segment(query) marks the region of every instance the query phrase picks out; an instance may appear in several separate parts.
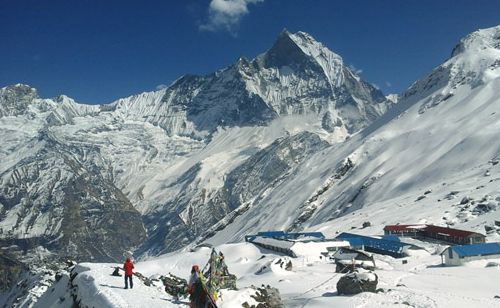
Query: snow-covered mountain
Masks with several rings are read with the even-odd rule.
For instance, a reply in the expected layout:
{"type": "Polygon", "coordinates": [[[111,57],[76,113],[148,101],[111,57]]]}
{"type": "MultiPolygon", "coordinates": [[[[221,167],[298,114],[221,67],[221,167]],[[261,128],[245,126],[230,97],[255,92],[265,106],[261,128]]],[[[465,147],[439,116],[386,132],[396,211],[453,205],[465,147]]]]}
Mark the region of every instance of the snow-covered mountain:
{"type": "Polygon", "coordinates": [[[299,165],[311,155],[340,141],[370,124],[393,104],[379,91],[347,68],[340,57],[302,31],[294,34],[284,30],[271,48],[251,61],[241,58],[235,64],[207,76],[183,76],[166,89],[144,93],[118,100],[108,105],[94,106],[79,104],[65,96],[49,99],[39,98],[35,89],[20,84],[0,89],[0,132],[3,143],[0,153],[0,239],[3,244],[14,244],[29,250],[40,245],[60,255],[68,255],[83,260],[119,260],[124,251],[139,248],[140,253],[156,253],[177,249],[191,242],[221,220],[227,220],[227,215],[249,201],[256,202],[296,172],[299,165]]]}
{"type": "MultiPolygon", "coordinates": [[[[500,204],[500,190],[498,186],[500,179],[500,26],[492,28],[476,31],[463,39],[446,62],[436,68],[427,76],[413,84],[400,98],[397,105],[373,123],[341,144],[330,146],[308,157],[294,172],[294,176],[286,179],[256,202],[244,208],[227,223],[221,222],[210,234],[209,243],[218,244],[240,240],[244,235],[258,230],[281,229],[295,230],[304,228],[322,231],[331,236],[338,232],[360,227],[366,220],[374,226],[360,231],[369,234],[380,233],[384,224],[409,223],[432,223],[440,225],[454,225],[484,233],[485,228],[500,218],[496,210],[500,204]]],[[[498,239],[499,235],[493,231],[491,239],[498,239]]]]}
{"type": "MultiPolygon", "coordinates": [[[[362,234],[380,234],[385,223],[428,223],[454,226],[487,234],[487,241],[499,241],[500,235],[492,223],[500,220],[500,138],[500,26],[470,33],[454,48],[451,57],[400,95],[387,97],[347,69],[339,57],[304,33],[282,32],[273,47],[252,61],[240,59],[234,65],[207,76],[184,76],[164,90],[137,95],[102,106],[82,106],[67,98],[39,99],[34,89],[19,84],[0,91],[2,147],[0,169],[0,231],[2,247],[12,243],[32,251],[36,247],[85,259],[116,260],[127,247],[143,257],[204,243],[227,249],[228,262],[238,270],[239,284],[277,283],[288,305],[323,307],[328,304],[385,306],[405,303],[426,308],[450,304],[490,306],[498,301],[484,276],[498,276],[489,268],[459,270],[437,269],[439,248],[427,243],[425,256],[411,256],[409,267],[388,257],[377,256],[378,271],[387,293],[331,299],[332,281],[329,264],[310,269],[307,257],[295,273],[254,274],[263,263],[273,261],[249,244],[226,244],[241,241],[246,234],[270,229],[323,231],[328,237],[349,229],[362,234]],[[482,289],[463,293],[469,279],[482,289]],[[456,282],[448,286],[450,276],[456,282]],[[468,295],[456,297],[457,291],[468,295]]],[[[118,283],[101,273],[109,265],[90,265],[72,287],[83,302],[108,301],[117,295],[104,287],[118,283]],[[85,295],[89,288],[102,295],[97,298],[85,295]]],[[[180,275],[193,263],[200,263],[210,250],[201,248],[174,253],[142,264],[148,274],[171,270],[180,275]]],[[[69,296],[64,279],[57,292],[45,294],[42,300],[53,303],[69,296]]],[[[151,306],[166,304],[158,291],[140,287],[140,291],[151,296],[151,306]]]]}

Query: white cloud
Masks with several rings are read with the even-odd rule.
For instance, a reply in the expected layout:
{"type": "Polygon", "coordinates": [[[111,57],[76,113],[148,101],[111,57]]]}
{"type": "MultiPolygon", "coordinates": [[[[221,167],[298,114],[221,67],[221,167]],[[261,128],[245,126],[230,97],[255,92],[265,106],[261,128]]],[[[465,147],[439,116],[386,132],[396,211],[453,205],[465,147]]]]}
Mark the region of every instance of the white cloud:
{"type": "Polygon", "coordinates": [[[385,84],[387,87],[392,87],[392,83],[388,81],[386,81],[385,84]]]}
{"type": "Polygon", "coordinates": [[[263,0],[211,0],[208,10],[208,22],[200,26],[200,30],[207,31],[227,31],[234,35],[236,35],[241,18],[249,13],[248,5],[265,1],[263,0]]]}
{"type": "Polygon", "coordinates": [[[348,67],[349,69],[357,75],[359,75],[363,73],[363,70],[361,69],[356,68],[354,65],[350,64],[348,67]]]}

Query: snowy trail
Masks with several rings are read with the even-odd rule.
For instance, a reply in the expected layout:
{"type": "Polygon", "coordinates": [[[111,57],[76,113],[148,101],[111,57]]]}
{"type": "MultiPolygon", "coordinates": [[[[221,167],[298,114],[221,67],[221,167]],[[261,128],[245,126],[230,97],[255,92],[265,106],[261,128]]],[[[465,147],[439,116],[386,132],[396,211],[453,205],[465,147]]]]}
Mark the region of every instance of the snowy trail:
{"type": "Polygon", "coordinates": [[[130,289],[124,289],[124,277],[111,276],[112,268],[112,264],[83,264],[82,266],[90,269],[81,272],[75,280],[78,290],[79,298],[82,298],[82,303],[90,307],[113,307],[122,308],[145,307],[185,307],[188,303],[184,301],[177,301],[166,293],[162,287],[151,286],[147,286],[135,276],[133,279],[134,287],[130,289]]]}

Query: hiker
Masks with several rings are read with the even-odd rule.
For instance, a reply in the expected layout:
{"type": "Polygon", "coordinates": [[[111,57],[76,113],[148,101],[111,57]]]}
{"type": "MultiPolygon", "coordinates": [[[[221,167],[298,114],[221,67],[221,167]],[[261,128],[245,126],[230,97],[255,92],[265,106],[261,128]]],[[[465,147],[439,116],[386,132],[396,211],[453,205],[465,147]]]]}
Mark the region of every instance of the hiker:
{"type": "Polygon", "coordinates": [[[205,279],[202,273],[201,273],[198,265],[192,265],[191,273],[188,284],[188,292],[190,295],[189,300],[190,298],[190,308],[201,308],[214,307],[206,291],[206,287],[204,285],[204,281],[205,279]]]}
{"type": "Polygon", "coordinates": [[[128,282],[130,282],[130,288],[133,288],[133,281],[132,279],[134,266],[130,259],[131,258],[127,258],[125,264],[124,262],[123,268],[125,272],[125,289],[128,289],[128,282]]]}

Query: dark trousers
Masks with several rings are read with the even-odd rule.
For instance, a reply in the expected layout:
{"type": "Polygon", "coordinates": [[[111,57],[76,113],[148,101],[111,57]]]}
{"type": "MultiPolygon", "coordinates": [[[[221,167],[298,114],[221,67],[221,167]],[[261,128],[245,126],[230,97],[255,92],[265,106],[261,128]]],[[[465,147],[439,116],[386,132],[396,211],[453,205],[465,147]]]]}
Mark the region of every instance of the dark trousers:
{"type": "Polygon", "coordinates": [[[133,288],[133,284],[132,275],[128,276],[129,275],[125,275],[125,288],[128,288],[128,282],[130,282],[130,288],[133,288]]]}

